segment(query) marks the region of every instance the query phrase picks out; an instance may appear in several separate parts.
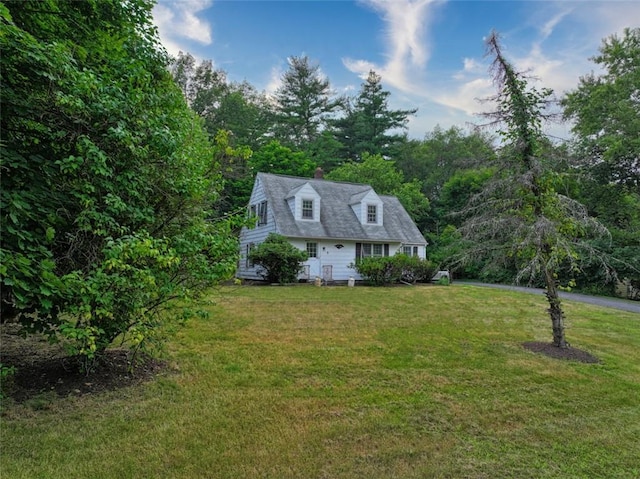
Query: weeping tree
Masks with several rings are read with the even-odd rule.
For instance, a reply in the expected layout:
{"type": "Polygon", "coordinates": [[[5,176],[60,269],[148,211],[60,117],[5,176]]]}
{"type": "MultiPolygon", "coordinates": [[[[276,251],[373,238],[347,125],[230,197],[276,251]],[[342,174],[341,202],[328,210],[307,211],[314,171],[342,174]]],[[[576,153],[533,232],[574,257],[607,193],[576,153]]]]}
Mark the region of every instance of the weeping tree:
{"type": "Polygon", "coordinates": [[[538,90],[528,84],[526,75],[516,70],[503,54],[498,34],[493,31],[487,40],[487,55],[494,59],[490,70],[498,93],[492,99],[497,105],[496,110],[488,115],[493,126],[498,125],[503,144],[495,162],[496,175],[486,183],[480,192],[473,196],[463,211],[465,218],[460,230],[467,247],[461,260],[484,257],[488,266],[501,262],[515,264],[517,271],[516,282],[527,280],[531,284],[540,280],[545,285],[553,334],[553,344],[561,349],[569,346],[565,336],[565,318],[559,294],[559,273],[568,267],[571,272],[579,269],[581,260],[597,258],[608,272],[604,258],[584,240],[594,236],[607,235],[606,229],[588,215],[584,206],[568,197],[558,193],[554,187],[558,181],[558,174],[553,166],[557,160],[550,152],[554,151],[542,131],[542,123],[548,116],[546,112],[552,93],[549,89],[538,90]]]}

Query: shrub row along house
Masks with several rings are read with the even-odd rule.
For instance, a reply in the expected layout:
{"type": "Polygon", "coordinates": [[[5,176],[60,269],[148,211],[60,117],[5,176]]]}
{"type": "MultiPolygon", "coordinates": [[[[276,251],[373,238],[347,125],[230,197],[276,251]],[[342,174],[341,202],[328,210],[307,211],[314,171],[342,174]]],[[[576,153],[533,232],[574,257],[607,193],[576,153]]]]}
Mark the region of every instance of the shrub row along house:
{"type": "Polygon", "coordinates": [[[323,180],[322,170],[317,169],[314,179],[262,173],[258,173],[251,195],[249,209],[251,214],[258,218],[254,228],[243,228],[240,235],[241,256],[237,276],[242,279],[258,280],[262,279],[259,266],[251,264],[248,255],[252,248],[264,241],[269,233],[277,233],[285,237],[296,247],[308,253],[308,258],[299,276],[299,280],[311,280],[320,277],[327,281],[346,281],[351,277],[357,280],[361,279],[355,270],[349,267],[359,258],[390,256],[400,252],[424,259],[427,242],[397,198],[392,196],[378,195],[369,185],[323,180]]]}

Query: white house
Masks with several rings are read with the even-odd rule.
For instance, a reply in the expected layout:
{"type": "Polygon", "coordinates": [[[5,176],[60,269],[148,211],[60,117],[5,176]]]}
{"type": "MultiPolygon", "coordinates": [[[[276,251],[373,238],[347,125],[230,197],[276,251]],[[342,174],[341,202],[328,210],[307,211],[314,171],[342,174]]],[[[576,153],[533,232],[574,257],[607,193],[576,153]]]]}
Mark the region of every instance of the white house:
{"type": "Polygon", "coordinates": [[[261,280],[260,267],[252,264],[247,257],[250,250],[265,240],[271,231],[285,236],[296,247],[307,252],[309,257],[298,279],[309,280],[320,277],[327,281],[346,281],[350,278],[361,279],[355,270],[349,267],[358,257],[377,256],[389,256],[399,252],[424,258],[427,242],[396,197],[379,195],[368,185],[324,180],[320,168],[313,179],[262,173],[257,174],[250,200],[249,213],[258,217],[255,228],[243,228],[240,235],[241,256],[236,277],[244,279],[261,280]]]}

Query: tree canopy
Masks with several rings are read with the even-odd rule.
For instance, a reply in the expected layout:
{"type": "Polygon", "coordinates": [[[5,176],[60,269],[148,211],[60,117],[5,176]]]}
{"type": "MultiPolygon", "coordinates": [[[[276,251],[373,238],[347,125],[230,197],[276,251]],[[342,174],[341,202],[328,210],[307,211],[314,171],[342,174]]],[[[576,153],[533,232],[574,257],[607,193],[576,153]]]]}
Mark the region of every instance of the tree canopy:
{"type": "Polygon", "coordinates": [[[216,149],[209,141],[199,118],[191,111],[167,70],[168,58],[159,45],[151,15],[152,3],[145,0],[90,0],[83,2],[63,0],[24,0],[0,4],[2,66],[1,97],[2,234],[0,252],[3,321],[16,314],[27,329],[69,341],[74,352],[92,360],[117,337],[130,340],[135,347],[148,343],[166,317],[160,313],[176,298],[192,298],[209,285],[233,275],[237,247],[228,222],[213,224],[206,219],[223,183],[215,158],[216,149]]]}
{"type": "Polygon", "coordinates": [[[618,183],[635,192],[640,191],[640,100],[638,88],[640,84],[640,28],[631,29],[627,28],[621,37],[614,35],[604,40],[599,54],[591,59],[605,71],[601,75],[591,74],[581,78],[578,88],[566,95],[562,102],[566,118],[574,121],[573,128],[580,148],[581,160],[593,168],[593,172],[601,182],[613,182],[618,183]]]}
{"type": "MultiPolygon", "coordinates": [[[[577,89],[567,94],[562,101],[566,118],[574,121],[573,130],[575,137],[576,165],[581,173],[579,195],[592,213],[611,230],[613,242],[598,245],[611,254],[619,277],[628,279],[635,290],[630,296],[640,297],[640,91],[640,28],[625,29],[621,37],[614,35],[603,40],[599,55],[591,59],[603,69],[603,73],[587,75],[581,79],[577,89]]],[[[590,278],[600,278],[604,275],[597,263],[587,270],[590,278]]]]}

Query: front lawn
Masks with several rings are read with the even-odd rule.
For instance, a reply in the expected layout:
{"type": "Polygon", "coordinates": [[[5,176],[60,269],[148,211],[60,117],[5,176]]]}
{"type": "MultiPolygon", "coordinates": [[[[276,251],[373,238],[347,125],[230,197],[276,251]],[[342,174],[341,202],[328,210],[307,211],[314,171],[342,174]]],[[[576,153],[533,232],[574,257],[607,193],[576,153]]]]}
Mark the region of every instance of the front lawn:
{"type": "Polygon", "coordinates": [[[476,478],[640,478],[640,316],[566,301],[567,339],[573,345],[601,359],[596,365],[554,359],[523,349],[523,342],[552,340],[544,297],[465,285],[382,288],[358,287],[231,287],[212,294],[211,318],[191,321],[168,345],[169,371],[146,383],[99,394],[72,395],[62,399],[47,397],[5,407],[0,436],[0,478],[12,478],[476,478]]]}

